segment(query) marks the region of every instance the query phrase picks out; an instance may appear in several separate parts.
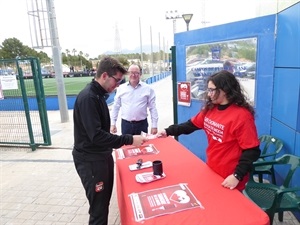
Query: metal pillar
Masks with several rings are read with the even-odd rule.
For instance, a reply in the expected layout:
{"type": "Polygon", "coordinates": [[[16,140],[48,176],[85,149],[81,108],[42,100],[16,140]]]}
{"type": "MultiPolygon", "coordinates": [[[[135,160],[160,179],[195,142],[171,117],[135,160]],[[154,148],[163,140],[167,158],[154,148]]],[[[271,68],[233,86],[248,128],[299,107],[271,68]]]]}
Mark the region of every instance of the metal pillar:
{"type": "Polygon", "coordinates": [[[57,26],[56,19],[55,9],[53,0],[46,0],[47,6],[49,25],[50,34],[51,40],[53,57],[53,61],[55,73],[55,77],[57,85],[58,100],[61,118],[61,122],[67,122],[69,121],[69,117],[65,89],[63,77],[62,67],[61,48],[59,42],[57,26]]]}

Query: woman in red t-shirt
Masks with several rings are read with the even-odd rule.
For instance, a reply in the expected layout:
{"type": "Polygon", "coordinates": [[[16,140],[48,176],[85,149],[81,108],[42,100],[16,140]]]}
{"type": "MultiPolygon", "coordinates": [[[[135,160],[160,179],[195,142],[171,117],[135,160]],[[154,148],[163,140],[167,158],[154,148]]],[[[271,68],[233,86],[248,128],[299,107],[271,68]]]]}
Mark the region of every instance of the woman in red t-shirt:
{"type": "Polygon", "coordinates": [[[203,129],[207,136],[208,142],[208,146],[206,150],[208,166],[224,178],[222,185],[226,188],[243,190],[248,179],[249,173],[252,167],[252,163],[257,160],[260,155],[259,141],[254,120],[254,108],[247,102],[246,97],[238,81],[234,75],[227,71],[223,70],[211,75],[208,79],[207,98],[204,106],[200,112],[185,123],[170,126],[157,134],[165,137],[170,135],[174,136],[178,136],[182,134],[190,134],[196,130],[203,129]]]}

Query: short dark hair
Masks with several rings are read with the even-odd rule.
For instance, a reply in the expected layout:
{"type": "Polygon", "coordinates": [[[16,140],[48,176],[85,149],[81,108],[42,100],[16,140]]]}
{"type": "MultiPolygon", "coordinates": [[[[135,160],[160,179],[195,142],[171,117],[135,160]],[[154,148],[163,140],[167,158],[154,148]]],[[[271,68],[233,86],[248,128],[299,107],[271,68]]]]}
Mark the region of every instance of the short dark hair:
{"type": "Polygon", "coordinates": [[[126,74],[127,72],[126,68],[116,59],[112,57],[109,56],[105,56],[100,60],[97,71],[96,76],[98,78],[105,72],[107,72],[109,76],[113,76],[114,75],[118,72],[121,72],[122,74],[126,74]]]}

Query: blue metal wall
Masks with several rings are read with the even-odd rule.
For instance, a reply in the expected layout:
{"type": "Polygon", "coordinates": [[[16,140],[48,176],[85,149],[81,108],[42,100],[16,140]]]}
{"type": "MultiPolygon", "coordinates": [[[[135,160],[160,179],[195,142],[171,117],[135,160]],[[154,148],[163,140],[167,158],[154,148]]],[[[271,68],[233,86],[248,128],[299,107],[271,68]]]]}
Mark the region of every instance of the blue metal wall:
{"type": "Polygon", "coordinates": [[[278,14],[276,49],[275,67],[274,76],[274,86],[273,109],[271,124],[272,128],[271,133],[275,136],[277,136],[283,139],[285,145],[283,153],[290,153],[300,155],[300,2],[278,14]]]}

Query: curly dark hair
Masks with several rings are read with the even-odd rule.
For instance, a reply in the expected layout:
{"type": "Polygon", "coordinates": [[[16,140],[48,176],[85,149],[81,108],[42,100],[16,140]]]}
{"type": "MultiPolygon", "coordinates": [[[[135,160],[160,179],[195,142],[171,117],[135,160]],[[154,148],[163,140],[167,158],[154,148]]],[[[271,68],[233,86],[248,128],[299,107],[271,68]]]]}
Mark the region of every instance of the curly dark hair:
{"type": "MultiPolygon", "coordinates": [[[[229,101],[229,104],[235,104],[239,106],[243,107],[250,111],[253,116],[255,113],[253,106],[248,102],[243,90],[239,82],[233,74],[225,70],[222,70],[212,75],[208,78],[207,83],[210,81],[213,82],[217,89],[216,88],[216,92],[217,96],[220,92],[219,90],[223,90],[225,92],[227,100],[229,101]]],[[[203,109],[206,111],[213,108],[215,106],[214,105],[208,95],[203,109]]]]}

